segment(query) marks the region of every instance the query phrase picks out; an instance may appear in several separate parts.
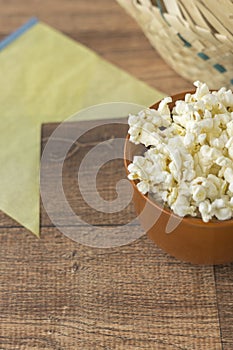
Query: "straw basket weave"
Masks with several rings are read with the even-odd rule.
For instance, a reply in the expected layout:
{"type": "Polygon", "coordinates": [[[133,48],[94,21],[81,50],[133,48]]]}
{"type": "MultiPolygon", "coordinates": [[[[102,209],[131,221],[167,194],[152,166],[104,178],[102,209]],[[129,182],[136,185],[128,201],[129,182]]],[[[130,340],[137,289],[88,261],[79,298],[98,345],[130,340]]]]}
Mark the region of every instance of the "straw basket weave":
{"type": "Polygon", "coordinates": [[[120,5],[136,20],[153,46],[163,58],[178,74],[191,81],[200,80],[208,83],[210,88],[215,89],[224,86],[232,89],[233,83],[233,4],[232,0],[117,0],[120,5]]]}

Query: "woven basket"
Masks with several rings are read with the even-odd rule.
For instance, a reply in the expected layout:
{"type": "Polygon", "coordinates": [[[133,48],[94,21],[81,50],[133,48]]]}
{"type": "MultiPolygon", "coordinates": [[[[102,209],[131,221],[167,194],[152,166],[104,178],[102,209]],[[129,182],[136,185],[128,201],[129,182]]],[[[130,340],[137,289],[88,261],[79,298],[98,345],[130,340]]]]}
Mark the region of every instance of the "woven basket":
{"type": "Polygon", "coordinates": [[[222,87],[232,88],[233,84],[233,4],[232,0],[116,0],[139,24],[152,45],[169,65],[179,74],[190,81],[200,80],[207,83],[210,88],[215,89],[222,87]]]}

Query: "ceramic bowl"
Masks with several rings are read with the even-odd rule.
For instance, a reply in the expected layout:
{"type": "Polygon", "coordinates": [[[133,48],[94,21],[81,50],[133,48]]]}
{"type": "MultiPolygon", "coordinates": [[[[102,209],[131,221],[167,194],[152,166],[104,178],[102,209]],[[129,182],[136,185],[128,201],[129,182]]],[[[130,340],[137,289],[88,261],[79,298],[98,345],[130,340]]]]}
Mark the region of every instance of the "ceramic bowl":
{"type": "MultiPolygon", "coordinates": [[[[137,215],[142,226],[149,236],[158,246],[171,255],[183,261],[198,264],[220,264],[233,262],[233,219],[224,221],[214,219],[207,223],[204,223],[201,218],[187,217],[181,218],[174,214],[170,209],[165,207],[161,204],[150,199],[148,195],[143,195],[137,188],[135,181],[130,181],[133,187],[133,201],[137,215]]],[[[141,154],[144,146],[140,145],[135,145],[129,141],[129,135],[127,135],[124,153],[124,162],[126,171],[128,175],[127,167],[135,155],[141,154]]],[[[183,99],[187,92],[172,96],[173,101],[170,105],[171,110],[176,100],[183,99]]],[[[159,102],[150,107],[157,109],[159,102]]]]}

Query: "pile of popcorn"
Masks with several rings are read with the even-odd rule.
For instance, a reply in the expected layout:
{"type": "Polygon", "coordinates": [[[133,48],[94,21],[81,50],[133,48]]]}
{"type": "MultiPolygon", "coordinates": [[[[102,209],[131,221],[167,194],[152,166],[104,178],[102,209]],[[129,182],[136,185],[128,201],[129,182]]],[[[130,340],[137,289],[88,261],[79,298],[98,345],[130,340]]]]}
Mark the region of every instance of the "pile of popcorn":
{"type": "Polygon", "coordinates": [[[146,145],[147,149],[143,156],[135,156],[132,163],[128,167],[130,180],[138,180],[137,187],[143,194],[150,193],[156,201],[161,201],[171,208],[176,215],[183,217],[187,215],[196,216],[201,216],[205,223],[214,217],[220,220],[230,219],[233,215],[233,92],[224,88],[211,92],[206,84],[198,81],[194,83],[196,90],[194,94],[186,94],[185,99],[176,101],[174,109],[170,111],[168,104],[173,100],[168,96],[160,102],[158,110],[150,109],[143,110],[136,115],[130,115],[128,120],[130,140],[134,143],[146,145]]]}

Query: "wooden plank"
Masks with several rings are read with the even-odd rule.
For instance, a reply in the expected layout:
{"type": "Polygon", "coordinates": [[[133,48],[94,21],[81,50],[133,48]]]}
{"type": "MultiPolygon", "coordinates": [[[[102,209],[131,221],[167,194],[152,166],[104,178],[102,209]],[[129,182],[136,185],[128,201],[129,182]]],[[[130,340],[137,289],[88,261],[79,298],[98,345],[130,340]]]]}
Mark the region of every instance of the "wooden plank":
{"type": "MultiPolygon", "coordinates": [[[[159,349],[163,350],[184,349],[221,349],[221,344],[213,267],[194,266],[180,262],[164,253],[145,236],[128,245],[109,249],[97,249],[71,241],[53,227],[49,227],[48,218],[42,213],[42,233],[40,241],[22,228],[0,228],[0,289],[2,334],[0,336],[1,347],[5,350],[16,349],[85,349],[159,349]]],[[[85,146],[71,150],[65,162],[63,174],[65,183],[69,184],[66,193],[68,200],[73,200],[74,210],[83,211],[84,218],[98,224],[103,223],[103,218],[98,212],[87,215],[89,209],[82,205],[77,205],[80,199],[72,181],[73,171],[96,139],[106,140],[112,133],[112,126],[92,129],[78,140],[85,146]]],[[[119,173],[115,170],[121,166],[116,159],[115,165],[104,169],[106,173],[100,177],[100,190],[107,186],[109,194],[107,198],[112,198],[113,187],[106,179],[106,175],[118,179],[119,173]]],[[[43,147],[57,124],[48,124],[43,126],[42,133],[43,147]]],[[[66,123],[63,140],[75,135],[77,131],[73,123],[66,123]]],[[[126,127],[114,128],[115,136],[125,135],[126,127]]],[[[133,214],[131,205],[124,212],[124,220],[127,221],[133,214]]],[[[58,154],[61,149],[62,137],[55,141],[58,154]]],[[[84,227],[80,228],[83,234],[89,234],[89,228],[84,227]]],[[[93,122],[79,123],[81,129],[86,123],[93,124],[93,122]]],[[[118,217],[123,224],[123,216],[118,217]]]]}
{"type": "MultiPolygon", "coordinates": [[[[81,193],[77,180],[78,173],[81,162],[91,149],[106,140],[113,140],[116,138],[122,138],[122,144],[127,132],[128,127],[124,118],[121,124],[112,124],[109,119],[108,125],[103,125],[93,129],[93,128],[99,121],[63,123],[62,136],[59,132],[57,139],[53,136],[53,142],[50,146],[54,149],[53,159],[47,162],[43,168],[41,181],[43,184],[43,172],[46,173],[50,183],[56,182],[56,165],[61,162],[60,158],[62,154],[63,147],[69,139],[75,139],[79,132],[83,133],[85,128],[90,130],[79,138],[68,153],[63,166],[63,188],[66,198],[72,209],[82,220],[90,224],[101,225],[108,225],[113,223],[124,224],[134,219],[135,215],[132,203],[123,210],[112,214],[96,212],[97,211],[87,204],[81,193]]],[[[91,184],[96,180],[89,173],[92,174],[95,167],[95,158],[91,163],[88,172],[85,176],[84,191],[91,198],[94,206],[96,201],[103,199],[111,201],[116,198],[116,185],[118,181],[126,178],[123,162],[123,151],[122,149],[121,159],[112,160],[104,165],[100,170],[96,179],[97,183],[98,196],[96,200],[94,196],[93,197],[91,184]]],[[[63,226],[72,221],[67,218],[67,212],[59,211],[55,203],[61,200],[56,195],[52,186],[45,191],[54,202],[54,215],[63,226]]],[[[49,137],[59,124],[44,124],[42,130],[42,152],[47,142],[49,137]]],[[[42,206],[41,209],[41,220],[42,226],[52,224],[42,206]]]]}
{"type": "Polygon", "coordinates": [[[215,275],[216,283],[217,299],[219,311],[220,324],[221,328],[221,334],[223,346],[223,350],[233,350],[233,264],[222,266],[215,266],[215,275]]]}
{"type": "Polygon", "coordinates": [[[166,255],[145,236],[132,244],[123,247],[107,249],[97,249],[80,245],[68,239],[54,228],[43,228],[40,240],[20,229],[0,229],[0,279],[1,321],[0,348],[5,350],[76,349],[116,349],[123,350],[156,349],[163,350],[188,349],[221,350],[213,273],[212,267],[193,266],[189,264],[182,264],[175,259],[166,255]]]}

